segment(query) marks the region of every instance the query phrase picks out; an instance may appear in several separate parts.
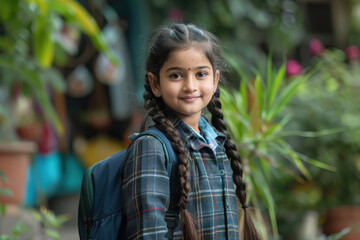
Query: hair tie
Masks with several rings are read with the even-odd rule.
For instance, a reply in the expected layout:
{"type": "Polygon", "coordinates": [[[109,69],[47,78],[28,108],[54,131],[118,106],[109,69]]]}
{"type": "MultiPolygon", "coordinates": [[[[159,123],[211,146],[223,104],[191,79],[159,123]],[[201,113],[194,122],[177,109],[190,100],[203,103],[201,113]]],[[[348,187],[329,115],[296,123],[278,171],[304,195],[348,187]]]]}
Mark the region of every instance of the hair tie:
{"type": "Polygon", "coordinates": [[[244,204],[243,206],[242,204],[242,208],[245,210],[247,207],[248,209],[248,205],[244,204]]]}

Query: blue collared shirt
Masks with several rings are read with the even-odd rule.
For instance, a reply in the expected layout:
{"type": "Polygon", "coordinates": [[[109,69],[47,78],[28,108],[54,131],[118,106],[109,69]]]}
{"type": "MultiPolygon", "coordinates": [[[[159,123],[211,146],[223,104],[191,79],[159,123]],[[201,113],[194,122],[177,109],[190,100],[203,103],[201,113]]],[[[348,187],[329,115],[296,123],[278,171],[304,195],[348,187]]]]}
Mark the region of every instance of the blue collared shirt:
{"type": "Polygon", "coordinates": [[[202,134],[203,135],[201,135],[196,132],[195,132],[201,141],[206,142],[213,151],[215,151],[215,150],[218,145],[216,139],[219,135],[214,130],[208,122],[202,117],[201,116],[199,123],[199,128],[202,134]]]}
{"type": "MultiPolygon", "coordinates": [[[[200,135],[178,117],[173,123],[183,140],[185,148],[190,152],[189,180],[191,187],[186,208],[193,216],[202,239],[238,239],[237,204],[232,177],[231,167],[228,158],[225,153],[224,146],[227,137],[215,129],[202,117],[199,123],[200,135]]],[[[129,149],[129,157],[126,164],[123,186],[123,195],[127,220],[127,233],[128,239],[165,239],[167,228],[164,218],[169,202],[170,191],[169,186],[169,180],[165,163],[164,151],[160,141],[151,136],[139,138],[129,149]]],[[[174,233],[174,239],[182,239],[180,226],[177,226],[174,233]]]]}

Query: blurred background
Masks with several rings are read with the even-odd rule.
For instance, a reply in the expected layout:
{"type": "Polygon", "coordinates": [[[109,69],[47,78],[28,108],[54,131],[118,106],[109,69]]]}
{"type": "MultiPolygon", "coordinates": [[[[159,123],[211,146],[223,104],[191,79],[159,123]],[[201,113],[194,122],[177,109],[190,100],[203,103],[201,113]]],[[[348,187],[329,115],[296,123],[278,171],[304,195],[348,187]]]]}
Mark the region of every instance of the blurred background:
{"type": "Polygon", "coordinates": [[[222,88],[223,110],[228,127],[243,159],[249,194],[256,225],[263,239],[360,239],[360,163],[360,108],[359,104],[360,68],[360,0],[201,0],[197,1],[139,0],[0,0],[0,213],[0,239],[77,239],[77,211],[82,175],[89,166],[128,146],[130,134],[139,130],[144,114],[142,98],[148,37],[155,28],[177,22],[193,23],[217,35],[221,42],[227,70],[223,75],[227,81],[222,88]]]}

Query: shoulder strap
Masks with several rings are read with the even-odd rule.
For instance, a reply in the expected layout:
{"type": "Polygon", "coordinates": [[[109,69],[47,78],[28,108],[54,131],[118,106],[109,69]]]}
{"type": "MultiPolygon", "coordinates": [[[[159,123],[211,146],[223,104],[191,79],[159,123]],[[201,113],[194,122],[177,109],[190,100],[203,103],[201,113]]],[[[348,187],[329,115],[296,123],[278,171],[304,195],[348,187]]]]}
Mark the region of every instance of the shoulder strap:
{"type": "Polygon", "coordinates": [[[91,175],[92,170],[95,164],[94,165],[88,168],[83,176],[82,184],[81,189],[79,207],[79,218],[78,222],[79,226],[79,230],[80,238],[83,239],[87,239],[92,224],[92,220],[93,198],[93,185],[91,175]]]}
{"type": "Polygon", "coordinates": [[[150,135],[158,139],[162,144],[165,151],[164,150],[166,160],[168,176],[172,176],[171,175],[172,164],[177,162],[177,157],[172,147],[171,143],[168,139],[163,132],[162,132],[157,128],[153,126],[146,130],[138,134],[134,140],[133,141],[133,142],[141,136],[150,135]]]}
{"type": "Polygon", "coordinates": [[[174,230],[178,223],[179,213],[176,205],[177,199],[177,183],[176,179],[177,173],[176,168],[172,169],[172,165],[177,162],[177,157],[172,147],[171,143],[164,133],[154,126],[140,133],[136,138],[136,139],[142,136],[146,135],[150,135],[156,137],[162,144],[165,151],[165,155],[167,163],[167,170],[170,181],[170,202],[169,207],[165,215],[165,220],[167,224],[168,231],[165,237],[169,239],[173,239],[174,230]]]}

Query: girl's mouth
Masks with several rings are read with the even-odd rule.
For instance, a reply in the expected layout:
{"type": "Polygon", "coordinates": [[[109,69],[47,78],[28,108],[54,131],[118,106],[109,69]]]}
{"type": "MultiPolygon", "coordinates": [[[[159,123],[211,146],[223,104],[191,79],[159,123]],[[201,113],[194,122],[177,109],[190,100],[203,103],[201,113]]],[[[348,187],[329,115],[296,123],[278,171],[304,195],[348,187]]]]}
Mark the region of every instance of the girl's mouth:
{"type": "Polygon", "coordinates": [[[198,96],[188,96],[186,97],[182,97],[181,99],[186,102],[192,102],[198,99],[200,97],[198,96]]]}

